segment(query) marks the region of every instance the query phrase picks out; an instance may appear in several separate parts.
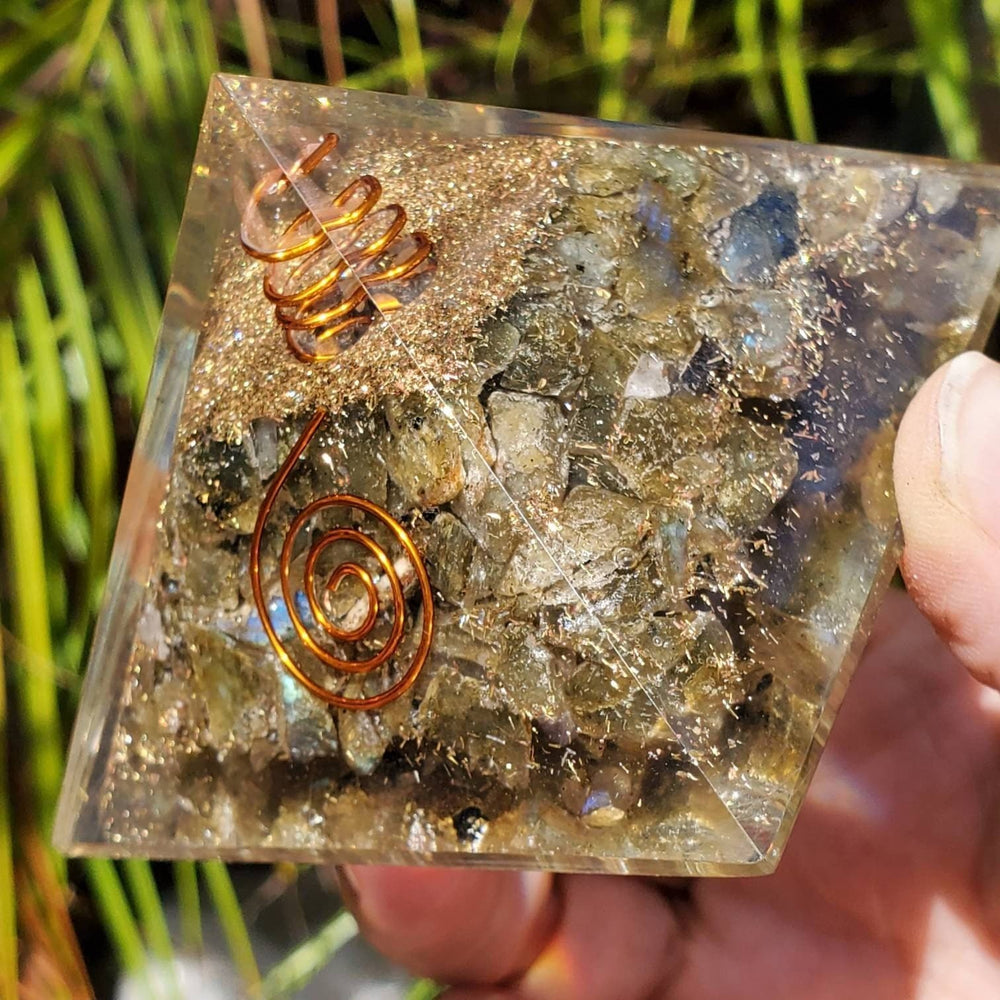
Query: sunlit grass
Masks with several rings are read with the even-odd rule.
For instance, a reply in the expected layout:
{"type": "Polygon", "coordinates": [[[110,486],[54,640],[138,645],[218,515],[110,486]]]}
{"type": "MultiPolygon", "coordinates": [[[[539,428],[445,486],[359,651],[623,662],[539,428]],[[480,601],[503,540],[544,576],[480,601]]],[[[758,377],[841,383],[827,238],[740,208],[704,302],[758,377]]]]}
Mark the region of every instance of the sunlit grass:
{"type": "Polygon", "coordinates": [[[777,33],[777,48],[781,81],[785,96],[786,106],[794,138],[804,142],[816,142],[816,134],[807,73],[803,55],[804,46],[803,27],[804,0],[776,0],[778,22],[777,33]]]}
{"type": "Polygon", "coordinates": [[[978,123],[972,110],[971,93],[971,57],[962,21],[963,5],[960,0],[907,0],[907,6],[916,35],[930,95],[941,127],[952,155],[967,159],[977,159],[980,151],[978,123]]]}
{"type": "Polygon", "coordinates": [[[261,996],[261,979],[246,923],[244,919],[239,900],[225,865],[220,862],[203,862],[200,867],[206,883],[208,893],[220,923],[235,968],[239,974],[247,995],[252,998],[261,996]]]}

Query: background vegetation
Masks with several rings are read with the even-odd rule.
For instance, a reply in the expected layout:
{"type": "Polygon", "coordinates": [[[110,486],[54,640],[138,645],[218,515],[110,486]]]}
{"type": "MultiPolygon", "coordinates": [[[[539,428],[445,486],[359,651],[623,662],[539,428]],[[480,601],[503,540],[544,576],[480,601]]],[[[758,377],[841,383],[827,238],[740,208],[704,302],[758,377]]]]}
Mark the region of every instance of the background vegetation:
{"type": "MultiPolygon", "coordinates": [[[[203,906],[220,928],[247,996],[291,996],[356,932],[346,914],[304,927],[303,938],[267,968],[259,968],[249,929],[260,900],[237,889],[221,864],[152,866],[142,861],[66,863],[47,847],[65,745],[108,557],[128,455],[141,404],[206,87],[217,68],[635,120],[666,121],[977,158],[1000,150],[1000,0],[435,0],[288,0],[2,0],[6,20],[0,26],[0,831],[0,997],[53,998],[108,995],[119,969],[148,977],[146,995],[170,995],[170,977],[151,973],[201,949],[203,906]],[[180,916],[169,926],[163,900],[180,916]]],[[[305,874],[286,866],[253,872],[250,880],[269,899],[301,891],[305,874]]],[[[413,997],[433,995],[432,984],[415,984],[413,997]]]]}

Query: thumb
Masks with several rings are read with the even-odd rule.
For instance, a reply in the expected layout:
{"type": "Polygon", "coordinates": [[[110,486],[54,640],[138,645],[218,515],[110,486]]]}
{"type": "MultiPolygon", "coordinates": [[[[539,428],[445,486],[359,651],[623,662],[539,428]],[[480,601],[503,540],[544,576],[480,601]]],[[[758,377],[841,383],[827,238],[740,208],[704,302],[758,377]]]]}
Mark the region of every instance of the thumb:
{"type": "Polygon", "coordinates": [[[977,678],[1000,689],[1000,365],[977,353],[965,353],[938,370],[919,391],[904,416],[895,448],[894,480],[904,539],[903,575],[913,599],[956,654],[977,678]]]}

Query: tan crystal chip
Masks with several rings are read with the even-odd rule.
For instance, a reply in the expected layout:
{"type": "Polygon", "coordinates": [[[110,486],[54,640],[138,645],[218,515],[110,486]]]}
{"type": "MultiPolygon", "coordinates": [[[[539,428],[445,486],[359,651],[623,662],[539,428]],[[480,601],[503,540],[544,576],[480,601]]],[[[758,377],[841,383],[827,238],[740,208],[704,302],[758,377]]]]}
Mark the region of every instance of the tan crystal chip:
{"type": "Polygon", "coordinates": [[[74,740],[55,836],[72,853],[313,861],[362,860],[695,875],[764,873],[776,865],[896,557],[897,533],[889,467],[896,424],[919,382],[944,359],[982,342],[994,318],[1000,255],[1000,172],[989,168],[621,125],[220,76],[210,95],[145,413],[74,740]],[[334,358],[309,364],[289,348],[288,327],[308,316],[290,285],[268,299],[263,279],[279,275],[305,285],[334,274],[312,309],[350,318],[334,358]],[[384,260],[372,234],[406,215],[386,243],[426,232],[433,254],[410,280],[379,282],[384,260]],[[261,210],[253,238],[306,242],[323,252],[275,269],[241,247],[241,218],[256,187],[261,210]],[[373,193],[374,230],[341,225],[362,191],[373,193]],[[327,624],[324,667],[293,624],[327,624]],[[276,654],[276,637],[322,697],[311,694],[276,654]],[[371,712],[337,707],[389,691],[395,695],[371,712]],[[296,523],[301,537],[286,546],[287,596],[280,569],[283,541],[296,523]],[[336,667],[371,661],[366,675],[336,667]]]}

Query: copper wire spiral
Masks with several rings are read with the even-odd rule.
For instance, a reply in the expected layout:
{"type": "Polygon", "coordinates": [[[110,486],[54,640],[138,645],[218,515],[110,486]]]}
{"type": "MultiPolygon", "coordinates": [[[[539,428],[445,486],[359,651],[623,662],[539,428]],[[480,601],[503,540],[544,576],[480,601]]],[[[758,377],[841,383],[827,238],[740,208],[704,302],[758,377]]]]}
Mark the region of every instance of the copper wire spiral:
{"type": "Polygon", "coordinates": [[[314,623],[327,639],[343,644],[359,643],[371,634],[380,612],[378,588],[371,572],[357,561],[342,562],[328,576],[323,588],[333,592],[349,577],[360,583],[367,605],[363,621],[353,629],[339,628],[327,614],[318,595],[317,562],[331,545],[344,542],[359,546],[374,560],[391,590],[392,620],[390,635],[378,651],[362,659],[351,660],[337,656],[314,638],[297,608],[291,577],[293,549],[296,537],[314,516],[331,509],[354,510],[379,521],[392,535],[410,562],[419,586],[422,605],[420,641],[401,677],[385,690],[367,697],[349,697],[332,692],[302,670],[274,625],[264,591],[260,562],[264,529],[279,494],[294,467],[327,415],[322,409],[315,414],[285,460],[268,489],[257,516],[250,552],[250,576],[255,603],[267,637],[287,672],[319,699],[342,709],[378,709],[405,693],[413,685],[428,655],[433,629],[433,596],[428,575],[417,548],[403,526],[373,502],[347,494],[334,494],[314,500],[296,515],[285,534],[278,565],[282,600],[299,641],[325,668],[357,675],[365,675],[388,663],[398,651],[404,635],[407,610],[403,586],[392,558],[371,538],[355,527],[341,526],[326,531],[313,541],[306,556],[303,589],[314,623]]]}
{"type": "Polygon", "coordinates": [[[340,144],[337,133],[329,133],[311,150],[303,154],[287,172],[279,169],[264,176],[252,190],[241,225],[241,242],[247,254],[269,265],[263,284],[264,295],[275,304],[275,314],[293,354],[304,363],[326,361],[340,353],[342,339],[360,333],[376,316],[397,309],[402,303],[384,286],[413,279],[433,267],[431,241],[424,232],[402,235],[408,215],[398,203],[376,208],[383,189],[376,177],[367,174],[354,180],[334,196],[324,212],[302,211],[286,228],[273,248],[258,247],[249,236],[251,217],[258,212],[264,199],[279,196],[312,172],[340,144]]]}

